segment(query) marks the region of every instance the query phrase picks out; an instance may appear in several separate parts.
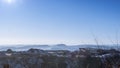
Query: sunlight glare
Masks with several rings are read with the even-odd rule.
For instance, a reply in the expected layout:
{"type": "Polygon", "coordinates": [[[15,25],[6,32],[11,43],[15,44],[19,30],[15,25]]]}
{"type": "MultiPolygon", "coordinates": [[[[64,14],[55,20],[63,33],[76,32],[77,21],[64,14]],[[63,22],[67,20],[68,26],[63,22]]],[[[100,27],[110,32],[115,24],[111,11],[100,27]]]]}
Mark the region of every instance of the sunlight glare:
{"type": "Polygon", "coordinates": [[[12,4],[16,2],[16,0],[4,0],[2,1],[8,4],[12,4]]]}

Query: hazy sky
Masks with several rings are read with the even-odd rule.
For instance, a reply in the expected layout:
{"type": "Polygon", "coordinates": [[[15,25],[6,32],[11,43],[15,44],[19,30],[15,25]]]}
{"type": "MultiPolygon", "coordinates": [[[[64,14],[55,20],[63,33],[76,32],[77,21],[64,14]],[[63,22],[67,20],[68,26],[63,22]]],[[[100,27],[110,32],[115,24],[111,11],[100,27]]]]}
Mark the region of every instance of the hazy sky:
{"type": "Polygon", "coordinates": [[[120,0],[0,0],[0,44],[55,44],[59,43],[72,44],[95,44],[94,38],[96,37],[99,43],[102,44],[108,44],[112,43],[111,40],[114,43],[116,43],[116,38],[117,36],[119,41],[120,37],[120,0]]]}

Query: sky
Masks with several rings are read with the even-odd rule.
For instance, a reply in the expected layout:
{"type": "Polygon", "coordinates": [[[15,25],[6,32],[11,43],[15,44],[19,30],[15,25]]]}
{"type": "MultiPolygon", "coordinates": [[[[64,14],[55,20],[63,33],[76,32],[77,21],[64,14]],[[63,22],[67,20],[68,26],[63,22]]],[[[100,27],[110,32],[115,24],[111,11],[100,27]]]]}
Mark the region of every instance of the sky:
{"type": "Polygon", "coordinates": [[[120,0],[0,0],[0,44],[71,44],[69,45],[76,44],[96,44],[95,39],[100,44],[110,44],[119,43],[120,37],[120,11],[120,0]]]}

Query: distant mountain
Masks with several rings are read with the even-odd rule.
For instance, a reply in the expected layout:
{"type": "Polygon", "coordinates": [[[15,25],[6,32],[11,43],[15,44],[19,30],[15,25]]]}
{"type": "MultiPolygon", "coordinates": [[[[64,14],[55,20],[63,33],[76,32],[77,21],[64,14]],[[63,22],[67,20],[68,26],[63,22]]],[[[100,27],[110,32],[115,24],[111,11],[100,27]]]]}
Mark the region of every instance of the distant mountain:
{"type": "Polygon", "coordinates": [[[68,46],[65,44],[58,44],[54,46],[63,47],[68,46]]]}
{"type": "Polygon", "coordinates": [[[104,45],[98,45],[100,46],[94,45],[68,45],[62,44],[59,44],[55,45],[17,45],[11,46],[13,45],[9,46],[10,45],[6,46],[2,46],[1,44],[0,51],[4,51],[8,49],[11,49],[17,51],[24,51],[28,50],[32,48],[46,50],[65,50],[74,51],[79,49],[80,48],[97,48],[110,49],[114,48],[115,49],[119,49],[120,47],[119,47],[115,45],[108,45],[110,46],[104,45]]]}

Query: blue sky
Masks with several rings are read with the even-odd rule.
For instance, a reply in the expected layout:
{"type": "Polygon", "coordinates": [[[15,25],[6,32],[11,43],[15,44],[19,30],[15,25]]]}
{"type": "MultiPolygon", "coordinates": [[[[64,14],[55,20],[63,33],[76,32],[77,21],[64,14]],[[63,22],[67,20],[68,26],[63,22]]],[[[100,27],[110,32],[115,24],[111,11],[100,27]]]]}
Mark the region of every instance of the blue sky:
{"type": "Polygon", "coordinates": [[[16,0],[16,2],[12,3],[6,3],[2,1],[1,0],[0,7],[0,44],[57,44],[61,43],[68,44],[95,44],[94,38],[97,38],[99,44],[111,44],[111,42],[112,40],[115,44],[116,42],[116,38],[117,36],[119,41],[119,37],[120,31],[119,32],[120,26],[119,28],[120,22],[120,1],[118,0],[20,0],[16,0]]]}

